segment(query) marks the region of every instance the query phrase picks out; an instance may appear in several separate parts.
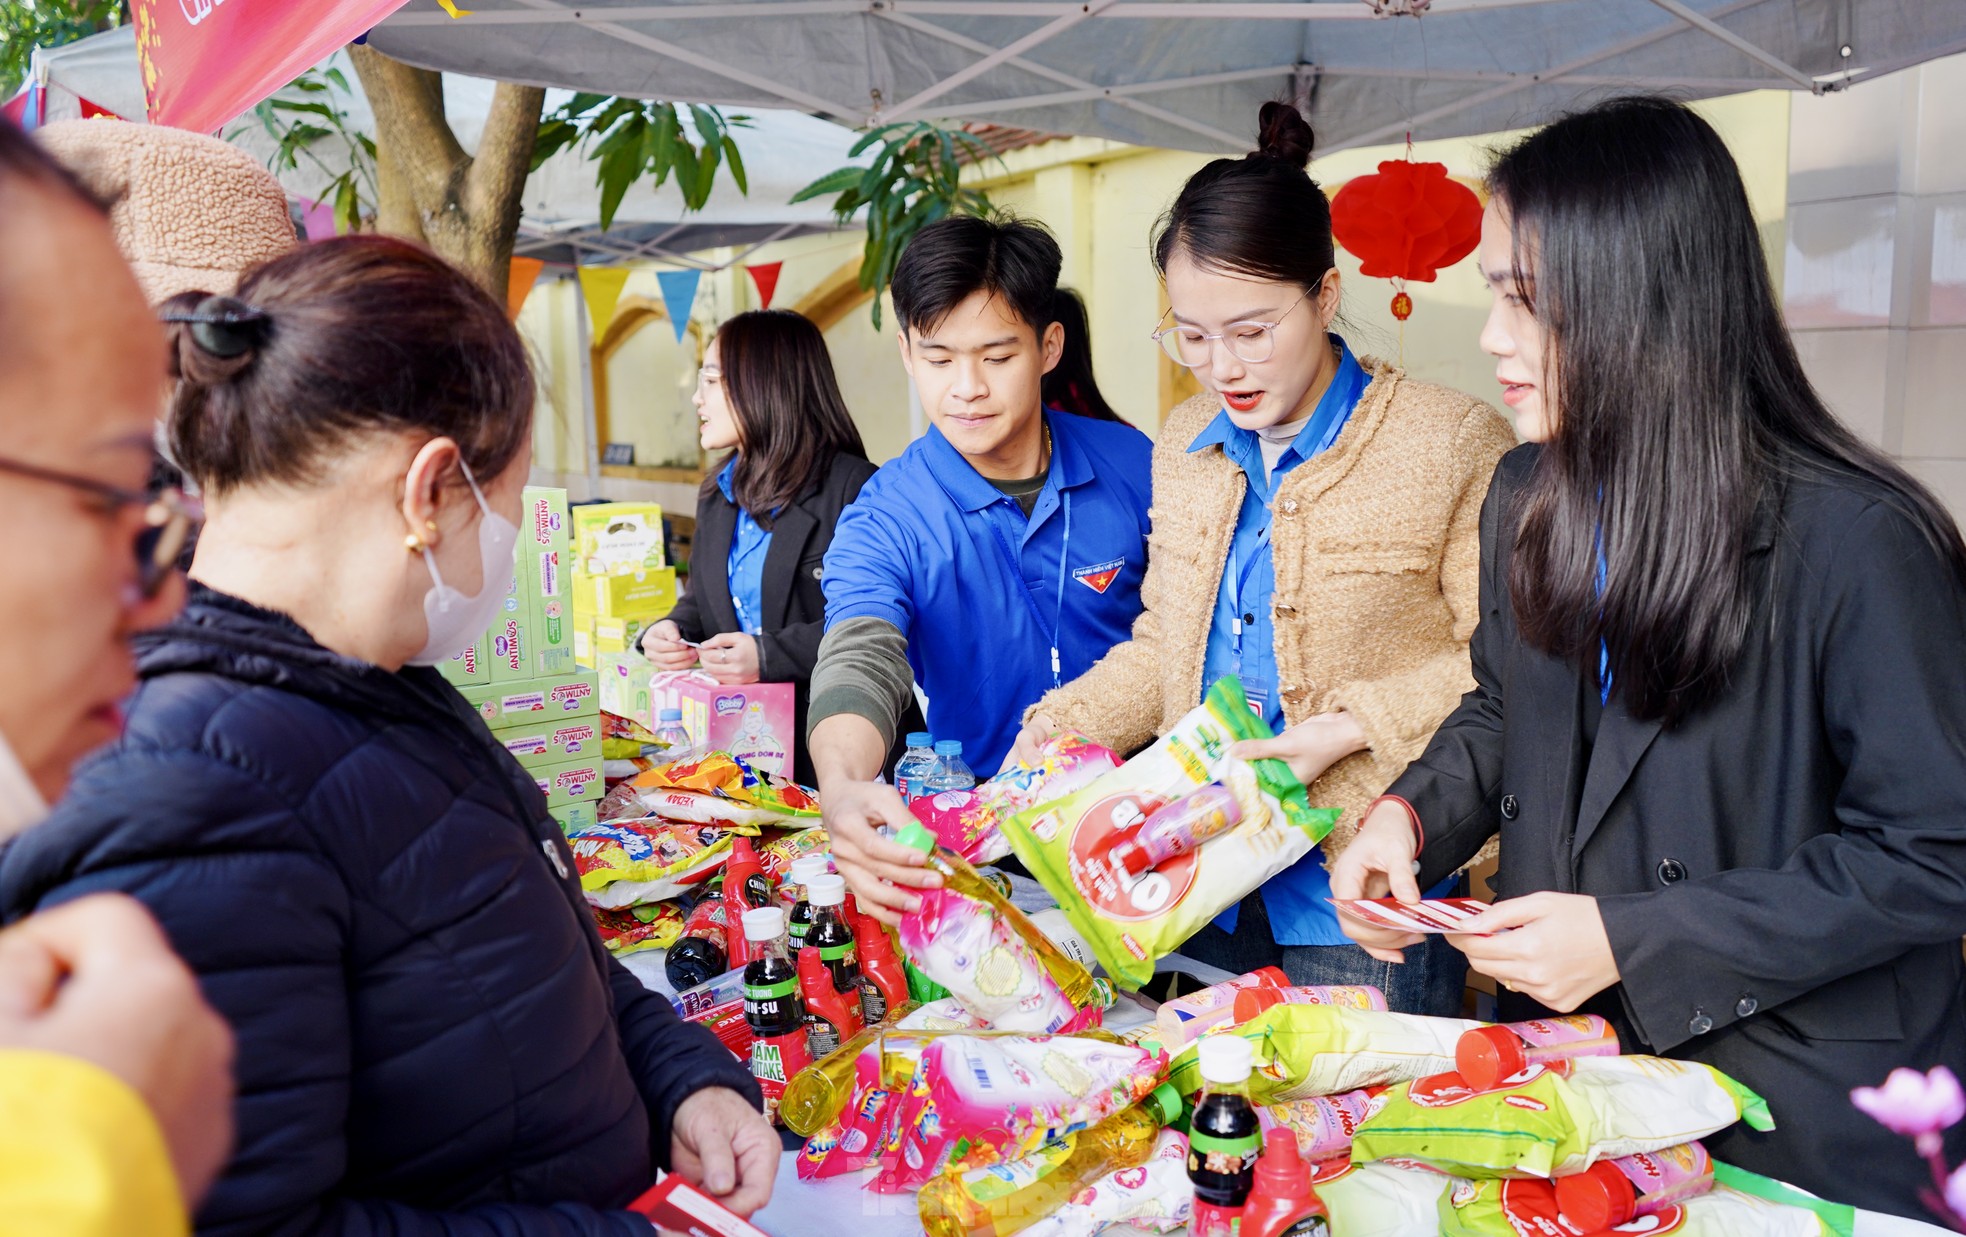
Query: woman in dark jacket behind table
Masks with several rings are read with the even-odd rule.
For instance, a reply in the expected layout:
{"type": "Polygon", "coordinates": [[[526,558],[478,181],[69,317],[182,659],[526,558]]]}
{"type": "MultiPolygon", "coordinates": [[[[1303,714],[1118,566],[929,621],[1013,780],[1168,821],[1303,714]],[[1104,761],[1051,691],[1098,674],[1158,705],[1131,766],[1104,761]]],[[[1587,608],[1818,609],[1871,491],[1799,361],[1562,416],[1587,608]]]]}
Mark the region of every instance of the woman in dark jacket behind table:
{"type": "MultiPolygon", "coordinates": [[[[740,313],[723,324],[706,350],[695,397],[705,451],[730,451],[702,486],[688,593],[667,617],[644,636],[644,649],[660,670],[687,670],[699,664],[720,683],[792,682],[796,687],[796,778],[805,785],[817,784],[804,741],[809,684],[825,622],[821,565],[841,513],[876,470],[847,411],[823,336],[815,324],[791,310],[765,310],[740,313]]],[[[918,712],[901,725],[899,735],[922,727],[918,712]]]]}
{"type": "MultiPolygon", "coordinates": [[[[1580,1009],[1610,1018],[1627,1050],[1701,1060],[1765,1096],[1779,1125],[1767,1134],[1737,1124],[1705,1141],[1716,1157],[1858,1206],[1916,1216],[1926,1173],[1910,1144],[1852,1108],[1848,1094],[1902,1066],[1966,1071],[1966,1018],[1960,938],[1966,930],[1966,545],[1933,496],[1837,423],[1807,382],[1777,309],[1747,197],[1726,146],[1706,123],[1679,104],[1644,98],[1611,101],[1533,134],[1495,166],[1479,258],[1496,300],[1482,338],[1530,445],[1504,457],[1482,513],[1481,618],[1471,646],[1476,686],[1372,814],[1331,874],[1335,896],[1416,895],[1500,832],[1499,904],[1452,941],[1504,988],[1503,1017],[1580,1009]]],[[[1381,955],[1413,938],[1347,927],[1381,955]]]]}
{"type": "Polygon", "coordinates": [[[82,769],[53,817],[0,854],[0,907],[9,919],[98,890],[126,891],[147,904],[237,1034],[237,1152],[196,1217],[204,1234],[646,1234],[648,1223],[620,1209],[671,1165],[746,1211],[764,1202],[779,1154],[747,1071],[705,1030],[685,1024],[604,952],[572,872],[572,859],[534,784],[432,668],[485,627],[511,579],[519,495],[528,469],[533,380],[502,305],[423,249],[368,236],[311,245],[250,272],[234,300],[188,294],[168,302],[180,382],[170,421],[175,455],[205,491],[209,514],[183,616],[138,640],[140,681],[122,739],[82,769]]]}

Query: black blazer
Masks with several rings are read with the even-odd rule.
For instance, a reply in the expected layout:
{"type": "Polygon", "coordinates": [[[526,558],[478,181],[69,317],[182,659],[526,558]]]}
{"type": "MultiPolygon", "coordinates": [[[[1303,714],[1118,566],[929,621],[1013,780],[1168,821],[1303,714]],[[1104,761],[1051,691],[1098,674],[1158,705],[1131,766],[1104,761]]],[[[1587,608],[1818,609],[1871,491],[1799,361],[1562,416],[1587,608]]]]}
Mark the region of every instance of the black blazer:
{"type": "MultiPolygon", "coordinates": [[[[1612,1018],[1628,1049],[1704,1061],[1750,1086],[1770,1102],[1779,1129],[1762,1135],[1738,1126],[1707,1141],[1716,1157],[1848,1203],[1917,1217],[1925,1171],[1909,1143],[1850,1106],[1851,1087],[1880,1084],[1894,1066],[1966,1068],[1966,999],[1960,937],[1966,930],[1966,589],[1880,487],[1858,478],[1795,478],[1758,516],[1749,568],[1762,600],[1725,695],[1671,730],[1629,717],[1614,694],[1587,756],[1580,712],[1596,677],[1530,647],[1519,634],[1505,588],[1514,540],[1513,506],[1538,450],[1523,446],[1502,460],[1482,512],[1481,619],[1470,649],[1476,685],[1391,790],[1413,804],[1423,824],[1422,889],[1453,871],[1500,830],[1500,896],[1548,890],[1596,895],[1623,982],[1586,1008],[1612,1018]]],[[[1506,1018],[1539,1012],[1520,997],[1503,1002],[1506,1018]]]]}
{"type": "MultiPolygon", "coordinates": [[[[762,578],[762,634],[757,637],[761,681],[796,684],[795,773],[801,784],[814,785],[816,781],[805,742],[810,681],[824,632],[823,560],[842,512],[852,502],[878,467],[863,459],[840,454],[817,484],[786,506],[774,522],[762,578]]],[[[668,616],[691,641],[741,631],[729,591],[728,554],[735,534],[737,508],[712,481],[700,494],[688,590],[668,616]]],[[[890,755],[890,768],[906,732],[923,728],[919,709],[913,705],[897,730],[897,749],[890,755]]]]}

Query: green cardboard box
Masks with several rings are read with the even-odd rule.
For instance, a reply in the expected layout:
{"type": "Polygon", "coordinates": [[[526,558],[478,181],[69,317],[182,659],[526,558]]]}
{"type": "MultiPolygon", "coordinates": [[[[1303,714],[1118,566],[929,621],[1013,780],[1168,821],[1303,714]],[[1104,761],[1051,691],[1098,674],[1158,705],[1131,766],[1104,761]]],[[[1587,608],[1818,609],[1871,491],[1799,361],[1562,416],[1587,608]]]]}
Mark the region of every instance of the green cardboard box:
{"type": "Polygon", "coordinates": [[[599,677],[600,707],[605,712],[640,722],[644,726],[653,726],[651,682],[655,669],[644,655],[636,653],[597,653],[595,669],[599,677]]]}
{"type": "Polygon", "coordinates": [[[585,758],[564,764],[548,766],[531,770],[536,783],[546,797],[549,808],[561,808],[580,803],[598,802],[604,792],[602,761],[597,753],[592,759],[585,758]]]}
{"type": "Polygon", "coordinates": [[[599,679],[593,671],[587,671],[552,677],[460,688],[461,694],[492,730],[498,731],[520,726],[543,725],[550,720],[561,723],[597,715],[600,710],[599,679]]]}
{"type": "Polygon", "coordinates": [[[485,636],[480,635],[470,646],[438,665],[438,670],[448,681],[460,687],[489,684],[490,680],[490,671],[487,659],[485,636]]]}
{"type": "Polygon", "coordinates": [[[523,491],[524,520],[518,552],[520,560],[520,590],[528,610],[528,627],[532,642],[526,658],[536,676],[567,674],[575,668],[575,647],[571,601],[572,575],[570,571],[569,520],[565,490],[539,487],[523,491]]]}
{"type": "Polygon", "coordinates": [[[601,736],[598,716],[590,716],[561,720],[555,719],[503,728],[493,731],[494,737],[527,768],[534,769],[566,764],[596,757],[601,752],[601,736]]]}
{"type": "Polygon", "coordinates": [[[564,833],[571,835],[581,830],[590,828],[598,824],[598,813],[595,803],[581,802],[562,807],[550,809],[550,813],[560,825],[564,833]]]}

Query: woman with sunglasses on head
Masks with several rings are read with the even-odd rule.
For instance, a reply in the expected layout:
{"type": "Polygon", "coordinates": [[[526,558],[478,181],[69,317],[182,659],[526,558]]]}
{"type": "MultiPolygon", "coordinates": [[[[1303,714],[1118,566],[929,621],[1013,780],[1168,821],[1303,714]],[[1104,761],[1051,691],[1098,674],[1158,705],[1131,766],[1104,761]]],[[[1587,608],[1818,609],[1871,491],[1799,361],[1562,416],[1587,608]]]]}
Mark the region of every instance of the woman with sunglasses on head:
{"type": "Polygon", "coordinates": [[[186,294],[166,302],[178,385],[169,419],[173,452],[208,504],[184,614],[137,640],[139,684],[122,738],[83,767],[50,821],[0,854],[0,908],[12,916],[102,889],[127,892],[149,906],[238,1036],[237,1152],[196,1216],[200,1232],[647,1233],[647,1223],[621,1209],[670,1166],[746,1213],[765,1201],[779,1152],[748,1072],[708,1032],[683,1022],[604,951],[575,877],[572,857],[535,784],[432,668],[488,627],[511,583],[535,392],[523,346],[500,303],[426,250],[382,237],[350,237],[305,247],[248,272],[235,299],[186,294]]]}
{"type": "MultiPolygon", "coordinates": [[[[1158,227],[1153,249],[1174,319],[1155,336],[1208,390],[1170,412],[1155,446],[1149,565],[1134,633],[1084,676],[1038,701],[1019,743],[1021,753],[1063,727],[1125,752],[1141,747],[1192,710],[1215,679],[1234,674],[1279,738],[1241,746],[1238,755],[1282,757],[1309,786],[1311,803],[1344,811],[1324,851],[1341,854],[1368,805],[1419,751],[1471,682],[1466,645],[1476,621],[1477,509],[1497,459],[1515,442],[1506,423],[1487,405],[1461,393],[1414,381],[1386,362],[1360,358],[1330,329],[1340,301],[1327,198],[1306,173],[1313,133],[1294,107],[1274,102],[1261,109],[1259,151],[1210,163],[1189,180],[1158,227]]],[[[1183,947],[1184,954],[1239,972],[1279,964],[1295,983],[1379,985],[1397,1011],[1457,1015],[1462,1007],[1462,959],[1438,941],[1416,944],[1401,967],[1368,956],[1345,937],[1330,906],[1325,856],[1314,852],[1227,911],[1183,947]]]]}
{"type": "MultiPolygon", "coordinates": [[[[1904,1066],[1966,1073],[1966,1004],[1960,938],[1966,931],[1966,544],[1932,494],[1838,423],[1809,384],[1783,322],[1740,175],[1721,137],[1691,110],[1663,99],[1618,99],[1551,124],[1503,155],[1491,173],[1479,258],[1494,299],[1482,336],[1529,444],[1504,459],[1482,512],[1482,618],[1473,643],[1474,689],[1370,817],[1332,875],[1339,896],[1414,896],[1499,833],[1503,900],[1452,941],[1502,986],[1504,1018],[1581,1009],[1610,1018],[1626,1051],[1693,1059],[1723,1070],[1769,1100],[1778,1128],[1765,1134],[1737,1125],[1704,1140],[1714,1156],[1847,1203],[1914,1216],[1929,1176],[1908,1142],[1852,1107],[1850,1093],[1904,1066]]],[[[1352,934],[1382,955],[1408,939],[1359,927],[1352,934]]],[[[1946,1136],[1953,1162],[1966,1147],[1966,1125],[1946,1136]]]]}
{"type": "MultiPolygon", "coordinates": [[[[705,352],[695,397],[704,451],[728,453],[713,467],[700,492],[689,593],[642,637],[644,650],[661,671],[687,670],[699,665],[720,683],[789,682],[795,684],[795,776],[804,786],[817,784],[804,739],[810,682],[824,628],[823,561],[841,514],[875,472],[846,406],[822,332],[811,321],[788,309],[741,312],[721,325],[705,352]]],[[[913,713],[901,730],[921,729],[919,714],[913,713]]]]}

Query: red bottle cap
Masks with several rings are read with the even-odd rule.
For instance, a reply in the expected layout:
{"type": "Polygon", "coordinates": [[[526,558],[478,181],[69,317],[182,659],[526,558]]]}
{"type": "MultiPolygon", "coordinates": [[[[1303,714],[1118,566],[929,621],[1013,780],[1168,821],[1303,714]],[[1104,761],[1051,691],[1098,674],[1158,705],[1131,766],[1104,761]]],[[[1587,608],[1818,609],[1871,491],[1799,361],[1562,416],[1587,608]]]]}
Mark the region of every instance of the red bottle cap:
{"type": "Polygon", "coordinates": [[[1308,1199],[1311,1195],[1311,1176],[1309,1166],[1302,1160],[1295,1133],[1288,1128],[1278,1127],[1268,1131],[1265,1136],[1264,1147],[1254,1170],[1253,1193],[1273,1198],[1308,1199]]]}
{"type": "Polygon", "coordinates": [[[1268,1009],[1284,1002],[1283,994],[1276,988],[1266,986],[1240,990],[1236,993],[1232,1007],[1232,1021],[1238,1024],[1249,1021],[1268,1009]]]}
{"type": "Polygon", "coordinates": [[[1456,1065],[1462,1079],[1472,1088],[1478,1091],[1493,1090],[1504,1080],[1524,1070],[1528,1064],[1519,1038],[1505,1026],[1485,1026],[1467,1031],[1458,1039],[1456,1047],[1456,1065]]]}
{"type": "Polygon", "coordinates": [[[1147,852],[1144,848],[1130,842],[1121,844],[1114,849],[1112,855],[1129,876],[1138,877],[1147,871],[1150,866],[1147,852]]]}
{"type": "Polygon", "coordinates": [[[1562,1218],[1582,1232],[1595,1233],[1625,1223],[1635,1217],[1637,1192],[1632,1182],[1610,1163],[1600,1162],[1577,1174],[1556,1179],[1556,1200],[1562,1218]]]}

